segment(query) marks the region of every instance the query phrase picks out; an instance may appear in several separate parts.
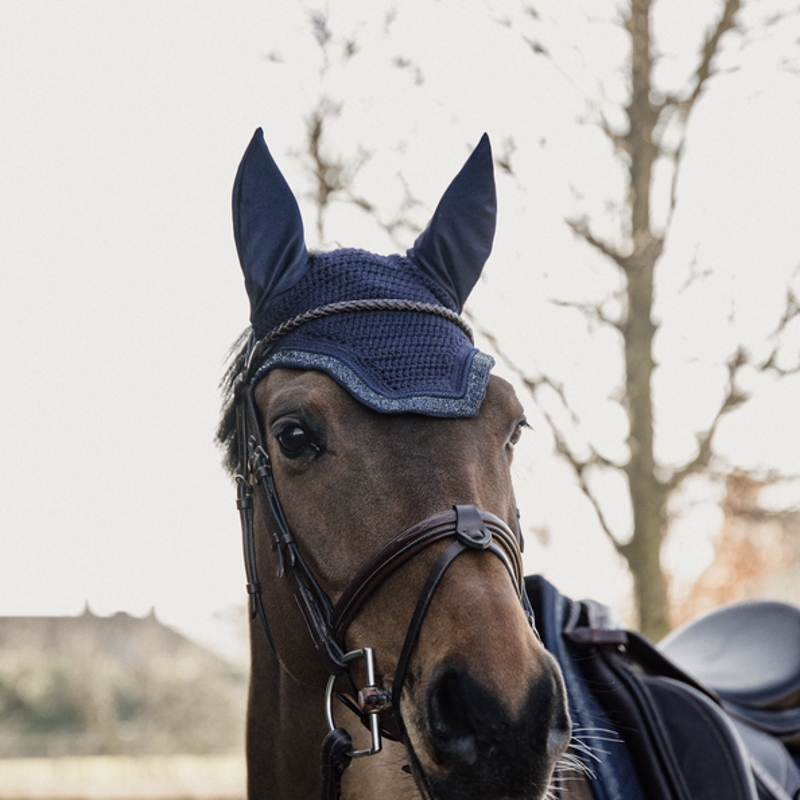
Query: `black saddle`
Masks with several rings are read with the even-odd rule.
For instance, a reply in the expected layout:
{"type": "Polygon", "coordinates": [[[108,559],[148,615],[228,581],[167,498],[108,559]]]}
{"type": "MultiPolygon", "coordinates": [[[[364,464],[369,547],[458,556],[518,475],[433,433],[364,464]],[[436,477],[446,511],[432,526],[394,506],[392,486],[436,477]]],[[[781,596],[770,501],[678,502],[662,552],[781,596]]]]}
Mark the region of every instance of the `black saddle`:
{"type": "Polygon", "coordinates": [[[578,748],[596,755],[587,757],[588,781],[596,800],[800,800],[800,770],[793,757],[800,757],[792,723],[800,705],[800,610],[781,604],[759,604],[730,607],[691,623],[668,638],[660,649],[634,631],[624,630],[609,609],[593,601],[571,601],[538,575],[525,579],[543,642],[562,667],[578,748]]]}
{"type": "Polygon", "coordinates": [[[800,609],[783,603],[768,601],[750,601],[723,607],[688,623],[667,636],[658,646],[660,651],[698,680],[715,691],[730,714],[780,739],[787,744],[800,746],[800,609]]]}
{"type": "Polygon", "coordinates": [[[800,609],[783,603],[768,601],[749,601],[719,608],[686,624],[670,634],[658,646],[660,651],[719,696],[721,705],[732,718],[737,730],[754,761],[756,771],[761,769],[767,774],[761,776],[762,783],[768,783],[771,776],[785,789],[800,785],[798,772],[786,757],[786,749],[800,754],[800,609]]]}

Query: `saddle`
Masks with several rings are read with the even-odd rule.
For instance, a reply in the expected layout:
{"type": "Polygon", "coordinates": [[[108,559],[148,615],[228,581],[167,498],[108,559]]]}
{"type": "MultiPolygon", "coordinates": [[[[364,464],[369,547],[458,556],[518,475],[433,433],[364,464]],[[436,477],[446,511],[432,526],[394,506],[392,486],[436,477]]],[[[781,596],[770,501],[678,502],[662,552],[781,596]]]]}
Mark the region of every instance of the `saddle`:
{"type": "Polygon", "coordinates": [[[610,609],[593,601],[572,601],[539,575],[525,579],[543,643],[559,662],[565,679],[577,753],[583,761],[595,800],[800,800],[800,609],[780,603],[748,603],[725,607],[678,629],[657,647],[638,633],[625,629],[610,609]]]}
{"type": "Polygon", "coordinates": [[[681,627],[665,638],[658,646],[661,651],[697,679],[714,690],[731,716],[784,742],[788,746],[800,750],[800,609],[782,603],[767,601],[750,601],[720,608],[681,627]]]}

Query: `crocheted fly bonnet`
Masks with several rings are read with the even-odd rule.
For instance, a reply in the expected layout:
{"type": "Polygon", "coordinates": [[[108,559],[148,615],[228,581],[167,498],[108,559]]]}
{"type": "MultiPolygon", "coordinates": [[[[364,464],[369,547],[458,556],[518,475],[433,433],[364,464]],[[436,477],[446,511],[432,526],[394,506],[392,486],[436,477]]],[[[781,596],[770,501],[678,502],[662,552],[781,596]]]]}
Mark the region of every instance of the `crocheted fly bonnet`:
{"type": "Polygon", "coordinates": [[[495,228],[496,200],[490,143],[485,135],[441,199],[431,221],[406,255],[383,256],[351,248],[310,255],[306,247],[298,203],[273,159],[258,128],[241,162],[233,190],[234,234],[250,303],[254,357],[258,359],[254,381],[276,367],[322,370],[365,405],[383,413],[410,412],[443,417],[476,416],[484,395],[493,359],[473,347],[468,326],[458,316],[490,253],[495,228]]]}

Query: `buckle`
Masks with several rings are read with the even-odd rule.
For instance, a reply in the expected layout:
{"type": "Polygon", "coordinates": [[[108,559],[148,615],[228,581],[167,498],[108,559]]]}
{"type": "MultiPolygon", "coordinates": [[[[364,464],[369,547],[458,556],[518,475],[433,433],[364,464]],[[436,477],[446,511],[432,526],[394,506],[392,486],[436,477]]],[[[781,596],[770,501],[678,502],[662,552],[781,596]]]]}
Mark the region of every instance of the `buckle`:
{"type": "MultiPolygon", "coordinates": [[[[365,708],[366,714],[369,718],[369,728],[371,736],[371,747],[366,749],[348,751],[347,755],[352,758],[374,755],[380,752],[382,748],[379,713],[382,708],[376,703],[373,707],[365,708]]],[[[373,648],[366,647],[361,649],[345,653],[342,659],[346,662],[364,657],[365,663],[367,686],[359,694],[363,693],[367,696],[383,692],[375,685],[375,662],[373,648]]],[[[326,689],[325,698],[325,711],[329,730],[333,731],[337,728],[333,716],[333,689],[337,675],[330,675],[326,689]]]]}

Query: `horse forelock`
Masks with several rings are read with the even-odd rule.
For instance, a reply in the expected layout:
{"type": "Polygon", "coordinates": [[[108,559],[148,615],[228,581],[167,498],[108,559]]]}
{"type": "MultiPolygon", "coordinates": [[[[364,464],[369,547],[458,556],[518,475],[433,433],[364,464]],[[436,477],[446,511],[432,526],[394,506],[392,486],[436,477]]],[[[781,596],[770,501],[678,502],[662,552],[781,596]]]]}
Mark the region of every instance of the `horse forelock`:
{"type": "Polygon", "coordinates": [[[232,476],[236,474],[240,467],[240,458],[239,445],[236,434],[236,405],[238,401],[238,395],[237,388],[239,384],[238,378],[244,371],[251,331],[248,327],[230,347],[227,358],[228,362],[219,385],[222,397],[222,403],[220,417],[215,436],[216,443],[223,450],[223,467],[232,476]]]}

